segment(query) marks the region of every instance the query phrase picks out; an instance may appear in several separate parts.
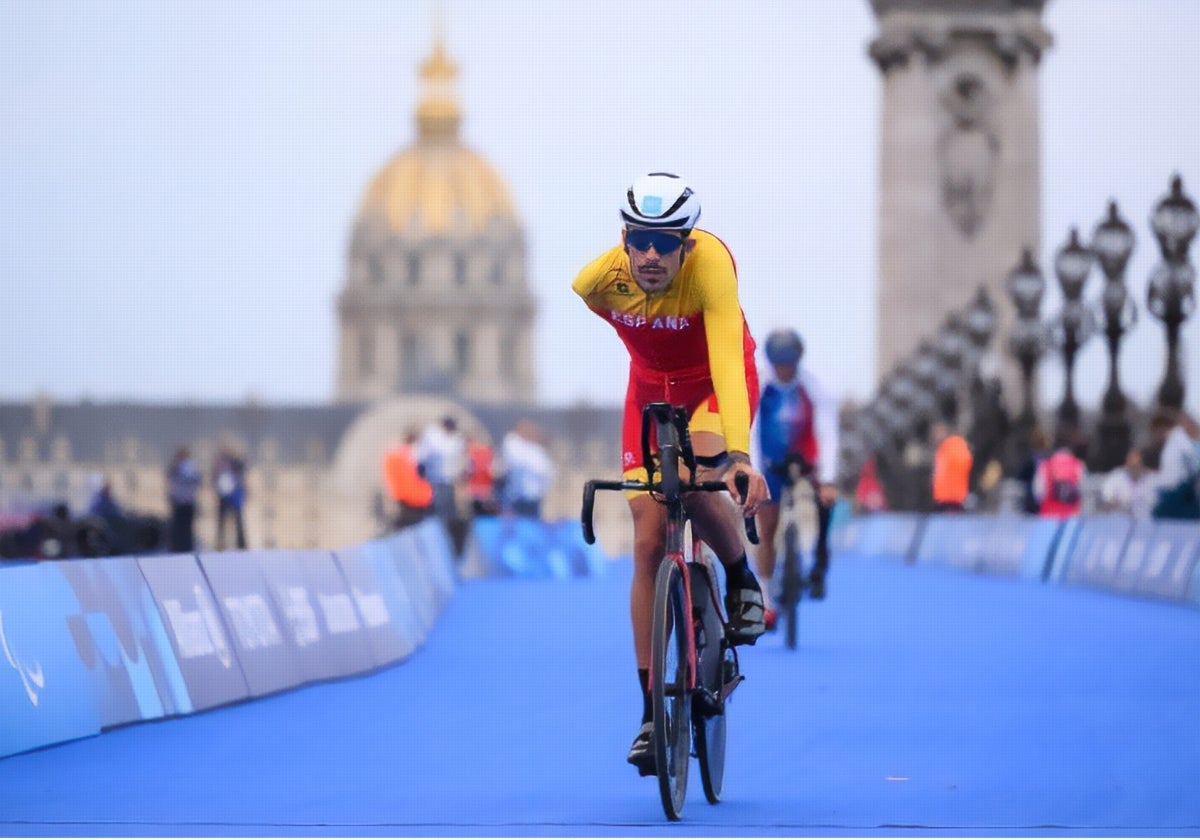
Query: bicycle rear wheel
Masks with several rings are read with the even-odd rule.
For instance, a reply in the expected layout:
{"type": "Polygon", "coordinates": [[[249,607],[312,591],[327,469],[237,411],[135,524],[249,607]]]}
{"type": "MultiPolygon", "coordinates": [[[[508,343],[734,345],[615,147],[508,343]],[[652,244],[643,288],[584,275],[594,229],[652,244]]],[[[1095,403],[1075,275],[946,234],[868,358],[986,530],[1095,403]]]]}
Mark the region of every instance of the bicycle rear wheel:
{"type": "Polygon", "coordinates": [[[691,622],[685,611],[684,582],[678,566],[669,557],[661,563],[656,577],[652,643],[651,683],[654,729],[653,741],[661,799],[667,817],[672,820],[680,820],[686,794],[691,728],[690,695],[688,684],[688,642],[686,634],[691,633],[691,622]]]}
{"type": "Polygon", "coordinates": [[[799,619],[798,611],[804,584],[801,576],[799,538],[796,522],[789,522],[784,530],[783,541],[784,563],[782,587],[782,603],[785,626],[785,643],[789,649],[795,649],[798,643],[799,619]]]}

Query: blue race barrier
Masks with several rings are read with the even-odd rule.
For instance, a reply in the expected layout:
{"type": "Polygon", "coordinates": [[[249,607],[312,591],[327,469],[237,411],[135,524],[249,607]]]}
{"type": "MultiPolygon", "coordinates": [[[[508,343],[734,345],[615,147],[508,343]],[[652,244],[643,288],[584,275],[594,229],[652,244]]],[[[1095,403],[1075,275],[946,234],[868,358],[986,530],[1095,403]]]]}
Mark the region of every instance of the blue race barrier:
{"type": "Polygon", "coordinates": [[[334,556],[353,597],[364,626],[364,633],[376,667],[389,665],[407,657],[425,640],[425,629],[417,614],[416,608],[393,560],[390,550],[379,540],[361,545],[337,550],[334,556]]]}
{"type": "Polygon", "coordinates": [[[176,661],[168,634],[157,606],[135,558],[124,557],[101,560],[78,560],[54,566],[72,586],[80,605],[80,614],[67,619],[83,662],[92,673],[102,728],[192,712],[192,706],[184,677],[176,661]]]}
{"type": "Polygon", "coordinates": [[[0,757],[99,733],[107,727],[189,713],[298,687],[310,682],[361,673],[405,658],[423,639],[457,585],[449,539],[439,522],[428,522],[407,531],[338,552],[244,552],[6,564],[0,567],[0,757]]]}
{"type": "Polygon", "coordinates": [[[472,521],[465,562],[477,576],[486,576],[559,579],[571,577],[603,574],[607,559],[599,545],[589,545],[584,541],[579,521],[575,519],[563,519],[549,523],[525,517],[503,516],[480,516],[472,521]]]}
{"type": "Polygon", "coordinates": [[[1107,587],[1111,584],[1116,575],[1122,553],[1134,523],[1129,517],[1121,515],[1104,515],[1076,518],[1069,542],[1064,540],[1061,551],[1056,552],[1050,578],[1057,581],[1107,587]]]}
{"type": "Polygon", "coordinates": [[[1134,522],[1125,516],[1082,517],[1074,543],[1056,562],[1061,564],[1054,575],[1057,580],[1121,593],[1180,602],[1200,603],[1195,576],[1200,557],[1200,525],[1174,521],[1134,522]]]}
{"type": "Polygon", "coordinates": [[[1051,553],[1058,539],[1063,525],[1060,521],[1016,514],[997,515],[975,514],[932,514],[927,517],[915,554],[916,562],[957,567],[980,573],[1042,579],[1051,553]]]}
{"type": "Polygon", "coordinates": [[[173,555],[139,558],[138,566],[149,587],[170,640],[176,663],[182,674],[194,710],[198,711],[248,699],[249,689],[228,630],[209,584],[193,554],[173,555]]]}
{"type": "Polygon", "coordinates": [[[81,615],[81,608],[72,587],[57,569],[40,564],[5,568],[0,594],[0,756],[23,751],[53,743],[99,734],[102,722],[92,677],[80,656],[79,645],[71,631],[79,632],[79,624],[69,620],[81,615]]]}
{"type": "Polygon", "coordinates": [[[870,514],[862,517],[862,530],[857,536],[855,553],[864,557],[896,559],[911,563],[920,539],[925,516],[921,514],[884,512],[870,514]]]}

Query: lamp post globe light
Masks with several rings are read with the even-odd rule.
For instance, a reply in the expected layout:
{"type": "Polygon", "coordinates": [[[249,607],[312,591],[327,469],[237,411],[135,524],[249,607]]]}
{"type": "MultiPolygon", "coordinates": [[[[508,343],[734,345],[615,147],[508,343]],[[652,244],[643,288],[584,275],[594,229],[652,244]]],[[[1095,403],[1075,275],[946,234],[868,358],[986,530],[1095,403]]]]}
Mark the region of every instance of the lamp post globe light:
{"type": "Polygon", "coordinates": [[[1093,261],[1092,253],[1080,243],[1077,229],[1072,227],[1067,243],[1058,250],[1055,261],[1055,270],[1063,295],[1064,301],[1061,313],[1050,325],[1051,340],[1062,353],[1065,376],[1064,395],[1057,413],[1059,435],[1068,438],[1072,437],[1080,430],[1080,411],[1074,395],[1074,363],[1078,352],[1096,331],[1094,312],[1080,299],[1093,261]]]}
{"type": "Polygon", "coordinates": [[[977,356],[982,354],[986,349],[994,335],[997,321],[995,308],[985,287],[980,286],[965,314],[963,321],[966,335],[975,351],[977,356]]]}
{"type": "Polygon", "coordinates": [[[936,352],[931,342],[923,340],[917,354],[908,362],[902,368],[915,384],[913,404],[918,423],[917,434],[924,439],[928,434],[929,422],[937,416],[939,406],[936,396],[936,388],[939,366],[936,352]]]}
{"type": "Polygon", "coordinates": [[[1034,374],[1038,361],[1044,353],[1046,341],[1045,332],[1039,320],[1039,312],[1046,285],[1045,280],[1029,248],[1025,248],[1020,263],[1006,277],[1006,289],[1017,313],[1008,342],[1008,350],[1018,363],[1022,374],[1022,408],[1013,429],[1014,441],[1009,463],[1015,468],[1029,456],[1031,434],[1036,422],[1033,390],[1034,374]]]}
{"type": "Polygon", "coordinates": [[[1129,225],[1121,218],[1115,201],[1109,201],[1107,217],[1098,224],[1093,233],[1091,248],[1105,278],[1101,302],[1105,322],[1104,329],[1109,355],[1109,380],[1101,405],[1101,414],[1097,427],[1097,444],[1092,453],[1090,468],[1097,472],[1107,472],[1122,465],[1132,445],[1132,425],[1127,414],[1127,401],[1120,388],[1118,358],[1120,341],[1137,323],[1137,307],[1126,288],[1125,271],[1135,244],[1135,236],[1129,225]]]}
{"type": "Polygon", "coordinates": [[[1180,176],[1174,175],[1170,193],[1158,202],[1151,216],[1151,226],[1159,243],[1163,261],[1152,270],[1147,295],[1147,309],[1164,324],[1167,344],[1167,361],[1163,380],[1158,391],[1158,403],[1164,407],[1178,409],[1184,405],[1185,390],[1178,357],[1179,334],[1182,325],[1195,308],[1195,272],[1188,259],[1188,248],[1200,225],[1200,215],[1191,199],[1184,193],[1180,176]]]}
{"type": "Polygon", "coordinates": [[[953,425],[957,423],[958,409],[958,392],[960,384],[961,368],[968,351],[968,340],[965,334],[963,317],[955,312],[947,318],[934,340],[934,347],[939,363],[935,381],[935,389],[941,410],[942,419],[953,425]]]}

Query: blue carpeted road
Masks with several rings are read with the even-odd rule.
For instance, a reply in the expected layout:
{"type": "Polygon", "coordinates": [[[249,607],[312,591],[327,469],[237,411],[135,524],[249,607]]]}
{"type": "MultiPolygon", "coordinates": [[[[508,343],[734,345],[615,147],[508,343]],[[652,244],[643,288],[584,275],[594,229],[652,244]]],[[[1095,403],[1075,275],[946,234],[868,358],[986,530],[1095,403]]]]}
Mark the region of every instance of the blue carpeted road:
{"type": "Polygon", "coordinates": [[[628,564],[616,563],[608,577],[563,582],[495,580],[463,584],[422,651],[394,669],[191,717],[126,729],[0,761],[0,833],[8,835],[552,835],[740,835],[1200,835],[1200,611],[1073,588],[849,558],[836,562],[826,603],[804,605],[801,650],[791,653],[773,636],[742,655],[747,681],[733,698],[724,803],[707,805],[695,769],[683,825],[665,824],[654,780],[639,778],[623,759],[640,714],[627,620],[628,564]]]}

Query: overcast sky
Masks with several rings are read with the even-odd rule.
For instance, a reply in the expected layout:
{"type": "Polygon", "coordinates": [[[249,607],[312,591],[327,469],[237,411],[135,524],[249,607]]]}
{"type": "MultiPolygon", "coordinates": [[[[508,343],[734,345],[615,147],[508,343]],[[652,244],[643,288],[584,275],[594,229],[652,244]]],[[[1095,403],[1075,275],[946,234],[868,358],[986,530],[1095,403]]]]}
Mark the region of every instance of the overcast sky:
{"type": "MultiPolygon", "coordinates": [[[[0,1],[0,399],[26,399],[40,390],[60,399],[328,401],[333,396],[337,335],[334,302],[344,280],[346,243],[357,204],[374,174],[414,137],[419,63],[429,54],[435,19],[431,0],[216,0],[0,1]]],[[[881,84],[865,50],[877,27],[867,0],[776,0],[769,2],[446,0],[446,42],[460,69],[461,137],[506,179],[527,231],[529,280],[539,304],[535,358],[541,398],[550,404],[616,403],[623,397],[626,357],[614,333],[585,309],[568,287],[580,266],[617,240],[617,200],[635,173],[664,168],[689,177],[703,201],[705,226],[725,238],[738,260],[744,309],[756,335],[789,323],[804,332],[812,366],[843,396],[866,397],[874,388],[877,141],[881,84]]],[[[1041,75],[1043,266],[1074,224],[1088,236],[1114,197],[1139,236],[1128,277],[1142,315],[1121,362],[1124,381],[1135,400],[1148,401],[1162,376],[1164,331],[1144,310],[1146,279],[1158,256],[1146,220],[1174,171],[1200,199],[1200,2],[1190,0],[1050,0],[1044,18],[1056,44],[1043,58],[1041,75]]],[[[1096,403],[1105,385],[1105,351],[1097,339],[1082,354],[1078,394],[1085,406],[1096,403]]],[[[1052,361],[1042,367],[1047,400],[1057,400],[1062,366],[1052,361]]],[[[1190,360],[1188,402],[1200,407],[1200,360],[1190,360]]],[[[1200,346],[1200,315],[1185,330],[1190,353],[1200,346]]],[[[1054,313],[1060,299],[1052,289],[1042,311],[1054,313]]],[[[1098,271],[1085,294],[1099,296],[1098,271]]]]}

